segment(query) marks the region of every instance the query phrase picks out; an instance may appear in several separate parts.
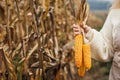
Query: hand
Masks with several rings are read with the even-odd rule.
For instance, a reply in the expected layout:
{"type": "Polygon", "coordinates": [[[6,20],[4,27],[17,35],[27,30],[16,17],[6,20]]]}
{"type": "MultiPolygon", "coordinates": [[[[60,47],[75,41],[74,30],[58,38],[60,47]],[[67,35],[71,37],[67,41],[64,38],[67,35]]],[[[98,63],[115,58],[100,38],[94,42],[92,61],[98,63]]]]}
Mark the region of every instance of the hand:
{"type": "Polygon", "coordinates": [[[79,25],[73,24],[73,28],[74,36],[75,36],[82,33],[82,30],[79,25]]]}
{"type": "Polygon", "coordinates": [[[90,27],[89,27],[83,23],[81,24],[79,25],[81,26],[74,24],[73,25],[74,36],[75,36],[84,32],[85,33],[87,33],[90,29],[90,27]]]}
{"type": "Polygon", "coordinates": [[[91,28],[83,23],[81,23],[80,26],[84,31],[84,33],[87,33],[90,29],[91,28]]]}

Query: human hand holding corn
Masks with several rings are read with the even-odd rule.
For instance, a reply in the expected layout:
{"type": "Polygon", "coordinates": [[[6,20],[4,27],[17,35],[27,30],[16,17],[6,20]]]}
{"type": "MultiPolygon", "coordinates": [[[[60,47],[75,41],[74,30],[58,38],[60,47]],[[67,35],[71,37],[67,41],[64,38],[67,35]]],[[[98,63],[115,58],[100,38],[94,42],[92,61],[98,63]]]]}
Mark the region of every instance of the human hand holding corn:
{"type": "Polygon", "coordinates": [[[73,28],[74,36],[79,35],[77,34],[82,34],[82,32],[86,34],[87,33],[88,33],[91,28],[83,23],[81,24],[79,25],[81,26],[74,24],[73,23],[73,28]]]}
{"type": "Polygon", "coordinates": [[[78,73],[82,78],[84,75],[86,70],[89,70],[91,67],[91,55],[90,51],[91,53],[90,49],[90,45],[89,44],[85,44],[84,41],[84,33],[87,33],[90,29],[91,28],[86,25],[82,23],[79,27],[79,25],[75,25],[74,23],[73,28],[73,30],[75,38],[75,63],[78,69],[78,73]]]}
{"type": "MultiPolygon", "coordinates": [[[[79,76],[83,77],[85,73],[85,71],[90,69],[91,67],[91,55],[90,46],[89,44],[85,44],[84,41],[85,37],[84,39],[85,32],[86,33],[88,32],[90,28],[86,25],[85,24],[87,20],[89,12],[89,4],[85,1],[87,0],[75,0],[76,7],[77,6],[79,7],[77,8],[76,8],[75,12],[76,14],[74,15],[75,19],[74,19],[76,24],[73,25],[73,29],[75,38],[75,44],[74,42],[75,46],[74,45],[75,49],[75,62],[77,69],[78,67],[78,72],[79,76]]],[[[74,12],[74,9],[73,10],[74,12]]]]}

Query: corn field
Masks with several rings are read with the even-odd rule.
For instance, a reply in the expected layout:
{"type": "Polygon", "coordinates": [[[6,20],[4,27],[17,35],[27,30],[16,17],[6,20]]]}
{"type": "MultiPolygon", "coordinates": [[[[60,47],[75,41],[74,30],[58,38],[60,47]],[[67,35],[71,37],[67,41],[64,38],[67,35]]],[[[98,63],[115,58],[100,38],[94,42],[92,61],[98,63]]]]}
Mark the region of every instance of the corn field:
{"type": "Polygon", "coordinates": [[[73,42],[71,43],[73,39],[72,25],[74,22],[74,17],[75,11],[74,9],[78,6],[75,6],[75,1],[73,0],[0,0],[0,80],[80,80],[79,75],[78,77],[77,69],[74,62],[74,51],[73,42]]]}

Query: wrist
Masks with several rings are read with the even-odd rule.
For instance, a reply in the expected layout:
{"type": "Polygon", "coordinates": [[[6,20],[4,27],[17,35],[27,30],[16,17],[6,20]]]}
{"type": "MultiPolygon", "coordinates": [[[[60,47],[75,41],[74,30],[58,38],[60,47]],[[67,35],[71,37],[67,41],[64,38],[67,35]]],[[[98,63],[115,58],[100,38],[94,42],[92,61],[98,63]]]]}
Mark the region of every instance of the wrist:
{"type": "Polygon", "coordinates": [[[85,33],[86,40],[87,39],[89,41],[91,41],[93,37],[93,31],[90,27],[87,33],[85,33]]]}

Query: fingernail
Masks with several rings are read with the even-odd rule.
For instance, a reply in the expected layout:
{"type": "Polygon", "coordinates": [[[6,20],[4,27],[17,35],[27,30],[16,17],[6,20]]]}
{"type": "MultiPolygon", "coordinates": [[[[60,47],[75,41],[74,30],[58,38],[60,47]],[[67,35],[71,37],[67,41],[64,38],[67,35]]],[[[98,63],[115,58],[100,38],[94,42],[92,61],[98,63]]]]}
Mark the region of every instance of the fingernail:
{"type": "Polygon", "coordinates": [[[72,25],[75,26],[75,24],[72,25]]]}

